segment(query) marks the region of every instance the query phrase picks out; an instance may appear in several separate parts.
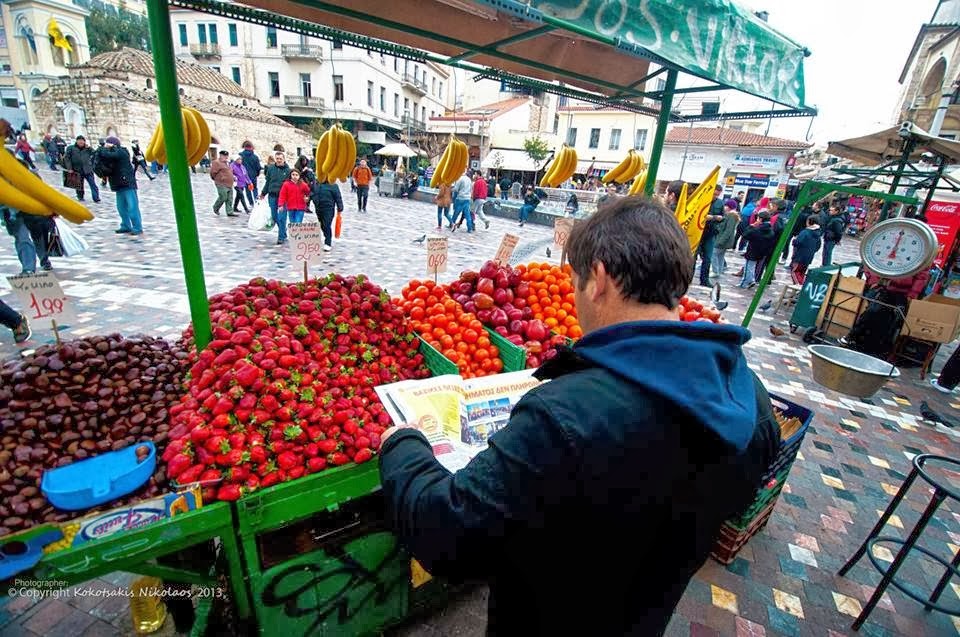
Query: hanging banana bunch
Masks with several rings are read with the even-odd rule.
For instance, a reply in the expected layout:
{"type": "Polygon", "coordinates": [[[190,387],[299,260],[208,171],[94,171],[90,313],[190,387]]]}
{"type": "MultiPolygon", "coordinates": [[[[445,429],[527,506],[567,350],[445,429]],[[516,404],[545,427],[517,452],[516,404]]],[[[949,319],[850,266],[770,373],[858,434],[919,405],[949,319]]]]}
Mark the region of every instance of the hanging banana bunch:
{"type": "Polygon", "coordinates": [[[626,157],[613,169],[605,174],[602,179],[603,184],[613,182],[624,184],[637,176],[641,170],[645,168],[645,163],[641,154],[631,149],[626,157]]]}
{"type": "Polygon", "coordinates": [[[347,131],[339,124],[335,125],[323,133],[319,141],[315,156],[316,174],[318,181],[333,184],[340,180],[346,181],[354,167],[357,155],[356,144],[352,134],[347,131]]]}
{"type": "MultiPolygon", "coordinates": [[[[209,127],[202,115],[195,109],[188,107],[181,107],[181,114],[188,164],[193,167],[205,156],[210,146],[211,136],[209,127]]],[[[162,125],[159,121],[144,152],[144,156],[147,161],[155,161],[165,166],[168,162],[167,152],[162,125]]]]}
{"type": "Polygon", "coordinates": [[[575,149],[564,144],[561,149],[556,155],[553,161],[545,172],[543,177],[540,182],[540,187],[557,187],[569,179],[574,173],[576,169],[578,159],[575,149]]]}
{"type": "Polygon", "coordinates": [[[628,193],[630,195],[642,195],[647,179],[647,169],[643,168],[636,176],[632,185],[628,193]]]}
{"type": "Polygon", "coordinates": [[[441,185],[452,185],[466,170],[469,159],[467,145],[452,135],[433,174],[430,184],[431,188],[437,188],[441,185]]]}
{"type": "Polygon", "coordinates": [[[42,216],[50,216],[56,213],[71,222],[78,224],[94,219],[91,212],[78,202],[67,197],[44,182],[22,164],[9,152],[0,146],[0,204],[11,207],[26,214],[42,216]]]}

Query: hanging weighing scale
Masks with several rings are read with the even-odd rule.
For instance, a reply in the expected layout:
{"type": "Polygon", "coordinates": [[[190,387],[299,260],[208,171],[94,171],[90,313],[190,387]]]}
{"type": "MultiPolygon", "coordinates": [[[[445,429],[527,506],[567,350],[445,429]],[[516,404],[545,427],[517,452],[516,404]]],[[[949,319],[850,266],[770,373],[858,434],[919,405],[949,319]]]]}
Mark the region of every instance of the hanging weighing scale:
{"type": "Polygon", "coordinates": [[[908,218],[893,218],[878,223],[864,234],[860,244],[860,255],[864,267],[882,278],[896,279],[911,276],[930,266],[938,253],[939,247],[936,235],[928,225],[916,219],[908,218]]]}

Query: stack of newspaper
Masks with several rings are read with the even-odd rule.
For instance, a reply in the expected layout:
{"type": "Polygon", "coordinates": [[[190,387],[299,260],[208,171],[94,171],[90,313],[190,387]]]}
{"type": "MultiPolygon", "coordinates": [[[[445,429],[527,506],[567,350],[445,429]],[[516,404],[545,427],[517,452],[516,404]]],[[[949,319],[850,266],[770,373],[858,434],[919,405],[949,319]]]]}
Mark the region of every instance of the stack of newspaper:
{"type": "Polygon", "coordinates": [[[541,383],[532,376],[534,369],[466,380],[457,375],[445,375],[427,379],[403,381],[376,387],[376,391],[395,424],[414,426],[423,432],[431,443],[436,457],[448,470],[455,472],[467,464],[471,458],[485,448],[488,438],[506,425],[512,409],[527,391],[541,383]]]}

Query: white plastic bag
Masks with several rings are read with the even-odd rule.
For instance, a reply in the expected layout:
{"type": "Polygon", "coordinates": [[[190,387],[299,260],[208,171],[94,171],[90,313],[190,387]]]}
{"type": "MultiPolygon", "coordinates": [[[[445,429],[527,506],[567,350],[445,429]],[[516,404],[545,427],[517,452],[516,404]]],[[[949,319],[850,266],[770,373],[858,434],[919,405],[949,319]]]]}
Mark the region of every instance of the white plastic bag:
{"type": "Polygon", "coordinates": [[[271,210],[267,199],[258,199],[255,204],[247,223],[248,228],[252,230],[263,231],[271,229],[274,224],[272,218],[271,210]]]}
{"type": "Polygon", "coordinates": [[[85,239],[70,228],[68,222],[57,216],[54,220],[56,225],[63,256],[68,257],[77,255],[89,249],[89,244],[85,239]]]}

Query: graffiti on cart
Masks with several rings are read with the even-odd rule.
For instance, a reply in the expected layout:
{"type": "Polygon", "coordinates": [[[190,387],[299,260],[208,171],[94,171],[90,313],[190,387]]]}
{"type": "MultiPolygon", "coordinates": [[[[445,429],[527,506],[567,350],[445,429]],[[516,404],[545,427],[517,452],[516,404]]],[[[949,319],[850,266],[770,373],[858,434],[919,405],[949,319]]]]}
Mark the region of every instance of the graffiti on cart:
{"type": "Polygon", "coordinates": [[[276,572],[264,588],[261,602],[268,607],[282,606],[287,617],[308,619],[312,615],[313,621],[303,634],[314,635],[325,622],[332,618],[339,626],[348,623],[355,617],[387,602],[396,588],[405,585],[407,576],[404,571],[386,568],[397,558],[401,551],[399,544],[394,544],[393,548],[372,568],[364,566],[341,546],[324,548],[328,558],[319,563],[313,562],[309,563],[295,562],[276,572]],[[332,592],[326,599],[316,600],[311,592],[322,587],[327,580],[345,578],[343,586],[332,592]],[[366,589],[361,596],[356,593],[359,588],[366,589]]]}

